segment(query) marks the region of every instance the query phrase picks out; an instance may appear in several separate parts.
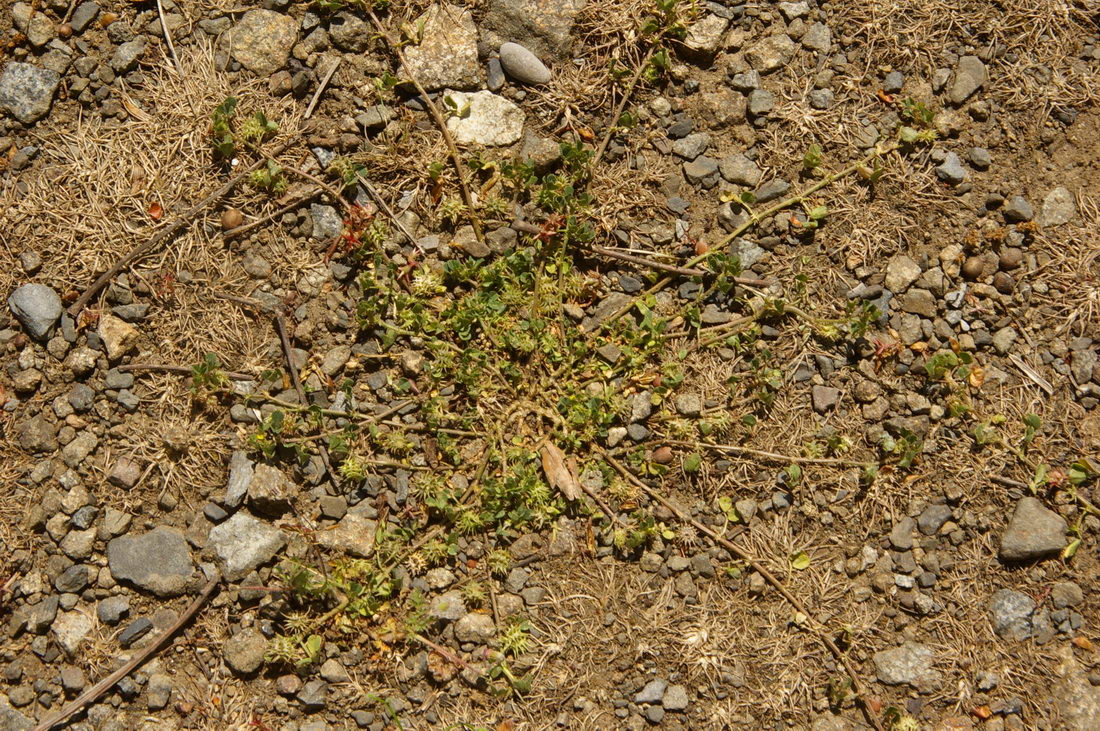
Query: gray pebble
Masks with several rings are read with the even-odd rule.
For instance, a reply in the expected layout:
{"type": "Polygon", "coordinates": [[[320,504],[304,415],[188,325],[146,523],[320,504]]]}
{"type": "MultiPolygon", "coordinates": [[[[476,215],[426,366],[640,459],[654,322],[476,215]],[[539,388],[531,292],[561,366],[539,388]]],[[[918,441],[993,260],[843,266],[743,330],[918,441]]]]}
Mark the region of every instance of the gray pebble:
{"type": "Polygon", "coordinates": [[[521,82],[529,84],[545,84],[551,80],[551,72],[535,54],[520,44],[509,42],[503,44],[500,48],[500,63],[506,73],[513,78],[521,82]]]}

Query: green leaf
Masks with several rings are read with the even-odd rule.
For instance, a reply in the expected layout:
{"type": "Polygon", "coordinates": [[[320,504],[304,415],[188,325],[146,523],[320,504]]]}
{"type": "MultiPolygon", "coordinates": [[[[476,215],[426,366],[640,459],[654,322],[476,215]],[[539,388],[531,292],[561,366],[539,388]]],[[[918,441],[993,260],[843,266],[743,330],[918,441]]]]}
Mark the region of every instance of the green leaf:
{"type": "Polygon", "coordinates": [[[918,139],[918,131],[909,126],[904,126],[899,129],[898,136],[901,142],[908,144],[914,144],[918,139]]]}
{"type": "Polygon", "coordinates": [[[1075,555],[1082,543],[1082,538],[1076,538],[1068,544],[1061,552],[1061,558],[1065,560],[1071,559],[1075,555]]]}
{"type": "Polygon", "coordinates": [[[795,486],[801,481],[802,475],[802,470],[800,466],[796,464],[792,464],[785,468],[785,473],[787,477],[787,481],[790,486],[795,486]]]}
{"type": "Polygon", "coordinates": [[[824,205],[820,205],[811,209],[808,213],[808,218],[812,221],[820,221],[826,218],[828,214],[828,208],[824,205]]]}
{"type": "Polygon", "coordinates": [[[800,551],[790,556],[790,567],[796,570],[804,570],[810,566],[811,562],[810,556],[804,551],[800,551]]]}
{"type": "Polygon", "coordinates": [[[812,170],[821,165],[823,158],[822,148],[816,143],[811,145],[805,154],[803,160],[803,165],[806,170],[812,170]]]}
{"type": "Polygon", "coordinates": [[[696,453],[691,453],[683,458],[683,470],[687,473],[691,474],[699,471],[701,467],[702,459],[700,454],[696,453]]]}

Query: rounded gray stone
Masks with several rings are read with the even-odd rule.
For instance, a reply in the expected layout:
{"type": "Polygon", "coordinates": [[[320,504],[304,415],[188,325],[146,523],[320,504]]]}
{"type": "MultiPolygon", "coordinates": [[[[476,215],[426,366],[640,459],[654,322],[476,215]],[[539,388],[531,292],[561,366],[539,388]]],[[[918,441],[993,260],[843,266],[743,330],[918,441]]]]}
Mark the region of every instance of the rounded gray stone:
{"type": "Polygon", "coordinates": [[[179,530],[165,526],[161,526],[141,536],[124,535],[114,539],[108,543],[107,551],[109,567],[115,579],[125,581],[162,597],[182,595],[193,572],[193,566],[185,537],[179,530]]]}
{"type": "Polygon", "coordinates": [[[508,42],[502,45],[499,50],[501,66],[508,76],[523,83],[535,85],[548,83],[552,77],[551,72],[541,60],[532,52],[518,43],[508,42]]]}
{"type": "Polygon", "coordinates": [[[13,314],[33,338],[42,340],[60,317],[63,309],[60,297],[54,290],[43,284],[32,283],[23,285],[12,292],[8,299],[8,305],[13,314]]]}

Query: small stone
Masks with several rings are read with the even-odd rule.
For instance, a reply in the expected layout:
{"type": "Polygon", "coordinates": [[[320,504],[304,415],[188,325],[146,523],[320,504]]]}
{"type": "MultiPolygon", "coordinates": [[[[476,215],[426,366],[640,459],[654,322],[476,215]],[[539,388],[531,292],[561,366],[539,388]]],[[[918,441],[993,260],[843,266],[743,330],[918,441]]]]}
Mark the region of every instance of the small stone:
{"type": "Polygon", "coordinates": [[[286,476],[278,468],[262,463],[255,466],[252,478],[247,489],[249,506],[258,514],[276,518],[287,512],[291,506],[290,496],[293,488],[286,476]]]}
{"type": "Polygon", "coordinates": [[[673,153],[682,158],[689,160],[693,160],[704,153],[711,143],[711,136],[703,132],[688,135],[676,140],[672,145],[672,149],[673,153]]]}
{"type": "Polygon", "coordinates": [[[54,587],[59,591],[65,593],[79,593],[89,585],[89,567],[83,564],[74,564],[60,574],[54,582],[54,587]]]}
{"type": "Polygon", "coordinates": [[[1031,220],[1034,215],[1033,209],[1029,202],[1020,195],[1011,197],[1003,210],[1003,214],[1006,221],[1013,223],[1027,221],[1031,220]]]}
{"type": "Polygon", "coordinates": [[[327,695],[328,685],[322,680],[314,679],[306,682],[296,696],[297,699],[307,713],[317,712],[324,709],[327,701],[327,695]]]}
{"type": "Polygon", "coordinates": [[[231,456],[229,466],[229,472],[224,503],[228,508],[236,508],[243,502],[254,474],[254,464],[248,457],[245,451],[236,451],[231,456]]]}
{"type": "Polygon", "coordinates": [[[334,658],[330,658],[323,663],[319,670],[321,677],[326,681],[330,683],[341,683],[348,682],[350,679],[348,672],[340,662],[334,658]]]}
{"type": "Polygon", "coordinates": [[[300,690],[303,684],[299,676],[291,674],[288,674],[277,677],[275,681],[275,688],[277,693],[284,696],[293,696],[300,690]]]}
{"type": "Polygon", "coordinates": [[[925,508],[917,519],[917,525],[922,534],[930,536],[936,534],[939,530],[952,516],[952,510],[948,505],[942,504],[932,504],[925,508]]]}
{"type": "Polygon", "coordinates": [[[496,636],[496,627],[491,617],[485,614],[471,613],[464,616],[456,622],[454,627],[455,637],[459,642],[481,644],[487,643],[496,636]]]}
{"type": "Polygon", "coordinates": [[[764,116],[771,112],[774,108],[775,104],[775,96],[771,92],[761,89],[751,91],[748,97],[748,105],[747,109],[750,115],[755,117],[764,116]]]}
{"type": "Polygon", "coordinates": [[[227,35],[231,55],[242,65],[259,76],[270,76],[284,67],[287,62],[291,51],[298,38],[298,23],[293,17],[265,9],[253,9],[244,14],[240,21],[227,35]]]}
{"type": "Polygon", "coordinates": [[[124,648],[128,648],[135,642],[153,629],[153,622],[145,616],[131,622],[119,635],[118,638],[120,645],[124,648]]]}
{"type": "Polygon", "coordinates": [[[49,111],[61,78],[56,71],[21,62],[9,61],[0,75],[0,107],[6,110],[22,123],[30,124],[44,117],[49,111]]]}
{"type": "Polygon", "coordinates": [[[757,203],[763,203],[780,198],[789,190],[790,185],[787,181],[780,179],[773,179],[760,186],[754,193],[757,203]]]}
{"type": "Polygon", "coordinates": [[[834,93],[829,89],[818,89],[810,92],[807,96],[810,107],[817,110],[824,110],[828,109],[833,105],[834,99],[834,93]]]}
{"type": "Polygon", "coordinates": [[[700,395],[695,393],[679,394],[675,399],[675,405],[677,410],[682,416],[691,417],[698,417],[702,411],[702,399],[700,395]]]}
{"type": "Polygon", "coordinates": [[[956,67],[954,80],[948,93],[949,100],[956,106],[960,105],[984,85],[988,77],[986,67],[979,57],[970,55],[961,57],[956,67]]]}
{"type": "Polygon", "coordinates": [[[93,628],[93,620],[80,611],[60,612],[54,620],[51,629],[55,641],[60,649],[70,658],[76,657],[80,651],[86,638],[93,628]]]}
{"type": "Polygon", "coordinates": [[[1067,525],[1064,518],[1044,506],[1041,501],[1033,497],[1025,497],[1018,502],[1011,520],[1001,538],[999,556],[1002,561],[1025,561],[1057,556],[1066,544],[1067,525]]]}
{"type": "Polygon", "coordinates": [[[84,688],[86,684],[86,679],[82,670],[71,665],[66,665],[61,668],[60,677],[62,687],[68,695],[76,694],[84,688]]]}
{"type": "Polygon", "coordinates": [[[121,536],[110,541],[107,547],[108,564],[115,579],[128,582],[159,597],[177,596],[183,593],[194,569],[185,537],[178,529],[161,526],[141,536],[121,536]]]}
{"type": "Polygon", "coordinates": [[[663,695],[662,702],[663,708],[667,711],[682,711],[688,708],[690,701],[686,687],[682,685],[672,685],[667,687],[663,695]]]}
{"type": "Polygon", "coordinates": [[[492,58],[487,62],[486,87],[489,91],[497,92],[503,87],[506,80],[502,64],[498,58],[492,58]]]}
{"type": "Polygon", "coordinates": [[[972,166],[979,170],[985,170],[989,168],[993,162],[989,151],[984,148],[978,147],[974,147],[969,152],[968,157],[972,166]]]}
{"type": "Polygon", "coordinates": [[[334,207],[320,204],[310,204],[310,215],[313,224],[312,233],[313,238],[326,241],[333,239],[341,234],[343,230],[343,221],[334,207]]]}
{"type": "Polygon", "coordinates": [[[465,89],[477,88],[480,80],[477,46],[478,34],[470,10],[445,3],[436,3],[410,24],[412,28],[419,28],[420,42],[406,47],[404,53],[408,68],[402,67],[398,75],[405,79],[413,75],[428,92],[446,88],[465,89]]]}
{"type": "Polygon", "coordinates": [[[931,666],[936,656],[932,648],[915,642],[907,642],[900,646],[875,653],[873,659],[878,679],[888,685],[907,684],[916,688],[927,688],[937,685],[942,675],[931,666]]]}
{"type": "Polygon", "coordinates": [[[775,70],[787,64],[793,56],[796,47],[790,37],[785,34],[779,34],[766,37],[753,44],[745,53],[745,57],[753,69],[760,73],[767,73],[775,70]]]}
{"type": "Polygon", "coordinates": [[[622,349],[613,343],[607,343],[597,349],[596,353],[608,363],[613,365],[618,361],[622,354],[622,349]]]}
{"type": "Polygon", "coordinates": [[[223,646],[223,658],[230,669],[238,675],[250,675],[258,670],[263,664],[268,642],[266,638],[258,631],[252,628],[245,628],[228,639],[223,646]]]}
{"type": "Polygon", "coordinates": [[[471,145],[500,146],[513,144],[522,137],[525,116],[522,110],[512,102],[489,91],[481,91],[474,93],[455,92],[445,92],[445,98],[450,98],[462,114],[451,116],[447,121],[448,130],[455,138],[455,142],[462,145],[471,145]]]}
{"type": "Polygon", "coordinates": [[[124,74],[134,69],[145,50],[145,41],[141,36],[136,39],[120,44],[115,50],[110,61],[111,68],[118,74],[124,74]]]}
{"type": "Polygon", "coordinates": [[[1055,227],[1068,223],[1076,217],[1077,211],[1074,196],[1069,190],[1063,187],[1057,187],[1050,191],[1044,199],[1040,215],[1037,220],[1042,227],[1055,227]]]}
{"type": "Polygon", "coordinates": [[[1045,612],[1036,613],[1036,603],[1031,597],[1024,593],[1009,589],[1003,589],[994,593],[989,602],[989,608],[995,633],[1002,638],[1020,641],[1028,638],[1049,627],[1049,620],[1045,612]]]}
{"type": "MultiPolygon", "coordinates": [[[[8,304],[13,314],[32,338],[42,341],[62,314],[62,302],[56,292],[46,285],[33,283],[23,285],[12,292],[8,299],[8,304]]],[[[9,67],[20,64],[8,63],[9,67]]]]}
{"type": "Polygon", "coordinates": [[[733,184],[755,187],[759,182],[763,173],[756,163],[740,152],[722,159],[719,163],[719,168],[722,178],[733,184]]]}
{"type": "Polygon", "coordinates": [[[683,164],[683,169],[685,177],[690,184],[706,188],[710,188],[717,184],[719,176],[718,162],[702,154],[694,160],[683,164]]]}
{"type": "Polygon", "coordinates": [[[100,317],[97,332],[104,344],[109,361],[115,362],[134,348],[140,332],[132,325],[113,315],[108,314],[100,317]]]}
{"type": "Polygon", "coordinates": [[[992,343],[997,353],[1001,355],[1007,355],[1012,349],[1014,343],[1018,337],[1017,331],[1011,327],[1005,327],[998,330],[992,337],[992,343]]]}
{"type": "Polygon", "coordinates": [[[548,83],[551,78],[551,72],[536,55],[526,48],[518,43],[509,42],[504,44],[499,48],[500,63],[504,71],[511,77],[523,83],[535,85],[548,83]]]}
{"type": "Polygon", "coordinates": [[[948,152],[945,157],[943,162],[935,168],[936,175],[941,180],[951,185],[957,185],[963,182],[966,177],[966,171],[961,162],[957,154],[953,152],[948,152]]]}
{"type": "Polygon", "coordinates": [[[428,616],[447,622],[457,621],[466,615],[467,611],[460,591],[455,590],[446,592],[432,600],[428,612],[428,616]]]}
{"type": "Polygon", "coordinates": [[[814,411],[820,414],[824,414],[834,408],[838,402],[840,397],[840,390],[836,388],[823,386],[814,386],[811,390],[811,398],[814,411]]]}
{"type": "Polygon", "coordinates": [[[658,678],[650,681],[635,695],[634,702],[640,704],[644,703],[655,704],[661,702],[668,686],[667,681],[658,678]]]}
{"type": "Polygon", "coordinates": [[[224,522],[210,529],[208,542],[222,564],[227,579],[231,581],[238,580],[269,560],[285,545],[286,539],[283,533],[274,527],[253,517],[241,509],[224,522]]]}
{"type": "Polygon", "coordinates": [[[357,513],[349,513],[333,526],[318,531],[317,540],[324,547],[336,550],[361,558],[369,558],[373,553],[377,522],[357,513]]]}
{"type": "Polygon", "coordinates": [[[801,43],[805,48],[822,53],[828,53],[831,49],[831,44],[832,38],[831,29],[823,23],[819,22],[815,22],[807,28],[801,39],[801,43]]]}
{"type": "Polygon", "coordinates": [[[156,711],[167,707],[170,701],[173,688],[172,682],[169,676],[163,673],[155,673],[150,676],[146,686],[147,702],[150,711],[156,711]]]}
{"type": "Polygon", "coordinates": [[[1080,586],[1073,582],[1058,582],[1052,588],[1051,593],[1051,597],[1053,604],[1056,609],[1061,609],[1079,605],[1084,599],[1084,595],[1080,586]]]}
{"type": "Polygon", "coordinates": [[[892,71],[885,76],[883,84],[883,91],[889,94],[896,94],[902,91],[904,83],[904,77],[902,73],[898,71],[892,71]]]}
{"type": "Polygon", "coordinates": [[[120,457],[114,464],[107,478],[109,483],[118,487],[129,489],[133,488],[139,479],[142,473],[142,468],[140,463],[128,457],[120,457]]]}
{"type": "Polygon", "coordinates": [[[130,607],[128,598],[124,596],[112,596],[101,600],[97,606],[97,617],[99,621],[109,626],[115,626],[129,613],[130,607]]]}
{"type": "Polygon", "coordinates": [[[709,63],[718,51],[730,21],[716,14],[709,14],[687,27],[687,37],[683,41],[682,50],[685,56],[701,63],[709,63]]]}
{"type": "Polygon", "coordinates": [[[98,444],[98,439],[95,434],[87,430],[82,431],[62,449],[62,458],[66,465],[70,467],[76,467],[82,464],[95,449],[98,444]]]}
{"type": "Polygon", "coordinates": [[[93,1],[89,0],[78,5],[72,15],[70,20],[70,24],[73,30],[78,33],[82,33],[95,18],[99,12],[99,6],[93,1]]]}
{"type": "Polygon", "coordinates": [[[891,259],[886,268],[884,283],[887,289],[896,294],[902,293],[919,278],[922,272],[921,267],[912,259],[905,255],[899,255],[891,259]]]}

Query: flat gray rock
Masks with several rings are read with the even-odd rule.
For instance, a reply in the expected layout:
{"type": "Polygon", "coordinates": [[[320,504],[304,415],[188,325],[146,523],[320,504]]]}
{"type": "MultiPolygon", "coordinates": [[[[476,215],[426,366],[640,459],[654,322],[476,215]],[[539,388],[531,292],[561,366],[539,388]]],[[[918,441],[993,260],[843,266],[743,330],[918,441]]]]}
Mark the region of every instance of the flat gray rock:
{"type": "Polygon", "coordinates": [[[444,3],[433,5],[411,25],[422,29],[420,43],[406,47],[404,51],[407,67],[402,67],[399,77],[414,76],[428,92],[446,88],[459,89],[474,89],[480,84],[480,70],[477,51],[477,30],[469,10],[444,3]]]}
{"type": "Polygon", "coordinates": [[[12,292],[8,299],[8,304],[13,314],[32,338],[40,340],[44,338],[63,313],[62,302],[58,294],[47,285],[32,283],[23,285],[12,292]]]}
{"type": "Polygon", "coordinates": [[[983,62],[976,56],[964,56],[959,59],[955,72],[955,77],[948,94],[950,102],[959,106],[984,85],[988,78],[987,70],[983,62]]]}
{"type": "Polygon", "coordinates": [[[535,85],[548,83],[551,78],[551,72],[535,54],[520,44],[509,42],[503,44],[499,49],[500,63],[504,71],[512,78],[523,83],[535,85]]]}
{"type": "Polygon", "coordinates": [[[50,110],[54,95],[60,82],[60,75],[55,71],[24,63],[11,61],[6,65],[0,78],[0,106],[22,123],[30,124],[44,117],[50,110]]]}
{"type": "Polygon", "coordinates": [[[1026,594],[1010,589],[1002,589],[993,594],[989,602],[989,610],[995,634],[1002,638],[1019,641],[1024,640],[1037,634],[1050,631],[1049,613],[1045,610],[1038,611],[1034,600],[1026,594]]]}
{"type": "Polygon", "coordinates": [[[209,533],[208,542],[220,561],[226,578],[231,581],[238,580],[259,566],[271,560],[286,543],[286,539],[283,533],[269,524],[256,518],[241,510],[222,523],[212,528],[209,533]]]}
{"type": "Polygon", "coordinates": [[[268,76],[282,69],[286,64],[292,49],[298,38],[298,23],[293,17],[265,9],[255,9],[247,12],[228,34],[230,53],[241,65],[260,76],[268,76]]]}
{"type": "Polygon", "coordinates": [[[1075,200],[1073,194],[1064,187],[1057,187],[1050,191],[1044,198],[1040,214],[1037,220],[1040,225],[1046,228],[1059,226],[1071,222],[1076,216],[1077,212],[1075,200]]]}
{"type": "Polygon", "coordinates": [[[184,592],[194,569],[184,534],[176,528],[161,526],[141,536],[126,535],[113,539],[108,543],[107,552],[109,567],[115,579],[127,582],[161,597],[177,596],[184,592]]]}
{"type": "Polygon", "coordinates": [[[542,59],[568,60],[572,52],[572,29],[576,15],[586,4],[586,0],[489,0],[483,16],[479,20],[482,41],[488,46],[499,48],[502,43],[509,41],[519,43],[542,59]]]}
{"type": "Polygon", "coordinates": [[[932,667],[935,656],[934,651],[928,646],[913,642],[907,642],[900,646],[875,653],[873,659],[878,679],[888,685],[898,685],[905,684],[917,688],[928,688],[937,685],[942,675],[932,667]]]}
{"type": "Polygon", "coordinates": [[[1059,515],[1048,509],[1035,497],[1025,497],[1018,502],[1013,515],[1001,539],[999,555],[1002,561],[1027,561],[1057,556],[1066,544],[1067,522],[1059,515]]]}

